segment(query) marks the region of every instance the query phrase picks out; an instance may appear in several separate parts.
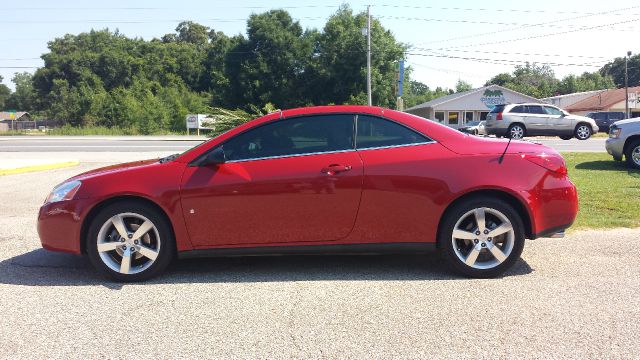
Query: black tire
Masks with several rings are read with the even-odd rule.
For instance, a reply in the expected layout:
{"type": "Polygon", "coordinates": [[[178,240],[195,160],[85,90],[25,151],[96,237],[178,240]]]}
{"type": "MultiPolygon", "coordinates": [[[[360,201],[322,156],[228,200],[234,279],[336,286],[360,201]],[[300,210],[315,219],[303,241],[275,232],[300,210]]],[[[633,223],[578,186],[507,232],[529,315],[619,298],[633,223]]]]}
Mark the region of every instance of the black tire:
{"type": "Polygon", "coordinates": [[[639,139],[632,141],[626,148],[625,152],[625,156],[627,163],[631,168],[638,169],[640,170],[640,159],[638,159],[640,156],[640,139],[639,139]],[[633,156],[635,151],[637,161],[634,161],[633,156]]]}
{"type": "Polygon", "coordinates": [[[526,129],[524,125],[517,123],[509,126],[508,131],[507,129],[506,137],[517,140],[524,138],[526,135],[526,129]]]}
{"type": "Polygon", "coordinates": [[[563,140],[569,140],[573,138],[573,136],[558,136],[563,140]]]}
{"type": "MultiPolygon", "coordinates": [[[[441,256],[454,271],[466,276],[476,278],[491,278],[499,276],[511,267],[519,259],[523,249],[525,238],[523,221],[517,211],[509,204],[499,199],[485,196],[477,196],[463,201],[455,205],[446,212],[441,222],[438,234],[438,250],[441,256]],[[461,252],[460,248],[454,250],[454,242],[460,244],[458,239],[453,239],[453,232],[457,222],[463,218],[469,212],[481,208],[487,208],[487,215],[489,210],[495,210],[505,216],[511,224],[513,233],[508,235],[503,235],[503,246],[508,241],[506,236],[512,236],[512,247],[505,260],[491,268],[476,268],[465,264],[456,252],[461,252]]],[[[487,224],[492,223],[490,219],[493,215],[489,214],[487,224]]],[[[485,259],[493,255],[485,252],[485,259]]],[[[476,247],[471,242],[467,246],[476,247]]],[[[486,240],[481,238],[480,245],[486,240]]],[[[489,251],[488,247],[480,251],[489,251]]],[[[500,240],[496,237],[493,243],[500,240]]]]}
{"type": "Polygon", "coordinates": [[[579,140],[586,140],[591,137],[592,133],[592,129],[590,125],[583,123],[581,123],[576,126],[574,133],[575,137],[579,140]]]}
{"type": "MultiPolygon", "coordinates": [[[[98,272],[117,281],[126,282],[134,282],[147,280],[158,275],[164,271],[174,258],[175,252],[175,241],[172,229],[165,216],[155,208],[142,202],[134,201],[123,201],[109,205],[100,211],[94,218],[89,227],[86,238],[86,248],[89,259],[98,272]],[[126,274],[113,270],[105,261],[112,264],[116,263],[118,258],[123,259],[122,250],[119,245],[117,249],[103,252],[108,260],[103,260],[98,249],[98,239],[101,229],[106,229],[105,234],[110,233],[109,240],[114,236],[118,237],[119,232],[110,220],[117,214],[134,214],[146,218],[156,227],[144,234],[136,244],[142,245],[143,237],[153,240],[155,244],[149,243],[149,248],[155,252],[155,259],[151,260],[143,256],[138,245],[138,254],[131,252],[131,270],[144,269],[139,272],[126,274]],[[142,263],[152,261],[148,266],[139,265],[136,269],[136,263],[142,263]]],[[[124,216],[125,228],[130,234],[134,232],[135,223],[135,217],[124,216]]],[[[123,240],[122,244],[133,240],[131,235],[128,240],[123,240]]],[[[111,244],[122,240],[107,242],[111,244]]]]}

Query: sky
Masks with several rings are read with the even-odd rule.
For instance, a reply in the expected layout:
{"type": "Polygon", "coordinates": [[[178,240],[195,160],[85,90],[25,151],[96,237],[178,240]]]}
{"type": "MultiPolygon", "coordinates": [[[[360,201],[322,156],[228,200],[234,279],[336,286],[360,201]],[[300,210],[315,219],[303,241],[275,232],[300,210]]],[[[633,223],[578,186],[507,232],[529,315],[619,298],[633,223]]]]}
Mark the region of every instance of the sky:
{"type": "Polygon", "coordinates": [[[3,83],[14,89],[10,80],[15,72],[33,72],[44,63],[39,57],[48,51],[46,43],[56,37],[104,28],[115,29],[130,37],[141,37],[147,40],[173,32],[178,23],[184,20],[194,21],[230,35],[246,33],[246,20],[250,14],[275,9],[285,9],[305,28],[321,29],[328,18],[343,4],[347,4],[356,12],[366,11],[367,5],[371,5],[371,14],[393,33],[397,40],[410,45],[406,65],[412,68],[412,78],[432,87],[453,88],[459,79],[469,82],[475,87],[481,86],[495,74],[513,71],[516,65],[523,65],[526,61],[550,64],[558,77],[597,70],[604,64],[631,51],[635,54],[640,52],[640,2],[630,0],[610,1],[577,0],[497,1],[442,0],[438,1],[414,0],[313,1],[297,0],[261,1],[257,0],[211,1],[111,0],[107,2],[71,0],[66,1],[32,0],[0,0],[3,27],[0,31],[0,75],[4,77],[3,83]]]}

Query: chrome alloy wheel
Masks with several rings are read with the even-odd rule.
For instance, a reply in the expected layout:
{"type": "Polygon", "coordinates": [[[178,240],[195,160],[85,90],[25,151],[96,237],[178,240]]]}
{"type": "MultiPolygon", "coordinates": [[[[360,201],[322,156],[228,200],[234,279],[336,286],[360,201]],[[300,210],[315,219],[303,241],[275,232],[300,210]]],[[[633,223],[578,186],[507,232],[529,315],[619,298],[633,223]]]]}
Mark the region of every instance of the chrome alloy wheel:
{"type": "Polygon", "coordinates": [[[519,139],[523,138],[524,134],[524,130],[521,126],[517,125],[515,125],[511,127],[509,131],[510,138],[515,139],[519,139]]]}
{"type": "Polygon", "coordinates": [[[515,238],[513,226],[507,217],[499,211],[491,208],[482,207],[471,210],[464,214],[455,224],[451,239],[454,251],[459,260],[471,267],[477,269],[491,269],[503,263],[509,256],[514,248],[515,238]]]}
{"type": "Polygon", "coordinates": [[[591,133],[591,131],[589,127],[585,125],[580,125],[576,130],[576,137],[579,139],[584,140],[590,137],[591,133]]]}
{"type": "Polygon", "coordinates": [[[148,269],[155,261],[160,253],[161,239],[157,228],[150,220],[140,214],[132,213],[120,213],[107,220],[101,227],[97,237],[97,249],[100,257],[104,264],[114,271],[124,274],[136,274],[148,269]]]}
{"type": "Polygon", "coordinates": [[[640,166],[640,145],[631,150],[631,156],[632,160],[636,165],[640,166]]]}

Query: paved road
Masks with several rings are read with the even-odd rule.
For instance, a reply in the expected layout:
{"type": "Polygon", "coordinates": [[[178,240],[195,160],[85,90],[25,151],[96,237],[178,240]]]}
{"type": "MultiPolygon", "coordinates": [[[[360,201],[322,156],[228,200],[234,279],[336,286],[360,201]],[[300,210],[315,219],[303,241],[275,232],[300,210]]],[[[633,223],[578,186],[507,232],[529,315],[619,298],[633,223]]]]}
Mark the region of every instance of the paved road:
{"type": "MultiPolygon", "coordinates": [[[[0,152],[136,152],[163,151],[182,152],[202,142],[202,138],[193,138],[193,140],[185,140],[186,137],[177,138],[154,138],[146,139],[139,137],[118,137],[111,139],[104,137],[84,138],[74,137],[65,139],[57,138],[41,138],[35,139],[27,137],[18,138],[6,137],[0,137],[0,152]]],[[[604,146],[605,138],[593,138],[586,141],[579,141],[575,139],[564,141],[557,138],[532,138],[532,141],[540,142],[562,152],[576,151],[581,152],[605,152],[604,146]]]]}
{"type": "Polygon", "coordinates": [[[146,284],[117,284],[98,277],[83,258],[41,250],[35,227],[36,212],[50,188],[73,174],[107,164],[91,163],[68,169],[0,177],[0,358],[56,358],[331,358],[609,358],[640,359],[640,306],[640,248],[637,244],[640,230],[591,231],[570,234],[566,239],[541,239],[527,242],[521,261],[502,279],[472,280],[453,276],[435,256],[317,257],[280,257],[195,260],[177,262],[165,275],[146,284]]]}

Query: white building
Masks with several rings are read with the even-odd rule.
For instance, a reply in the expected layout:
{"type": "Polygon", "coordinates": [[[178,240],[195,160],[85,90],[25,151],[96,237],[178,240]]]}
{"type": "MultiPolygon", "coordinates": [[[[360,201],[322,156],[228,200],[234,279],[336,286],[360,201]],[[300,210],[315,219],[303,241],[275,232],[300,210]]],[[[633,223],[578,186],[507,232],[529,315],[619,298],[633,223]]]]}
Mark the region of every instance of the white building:
{"type": "Polygon", "coordinates": [[[478,121],[485,120],[487,115],[496,105],[500,104],[530,102],[541,103],[540,100],[497,85],[492,85],[463,92],[456,93],[442,97],[417,105],[405,110],[406,112],[439,122],[454,127],[458,127],[472,121],[478,121]]]}

